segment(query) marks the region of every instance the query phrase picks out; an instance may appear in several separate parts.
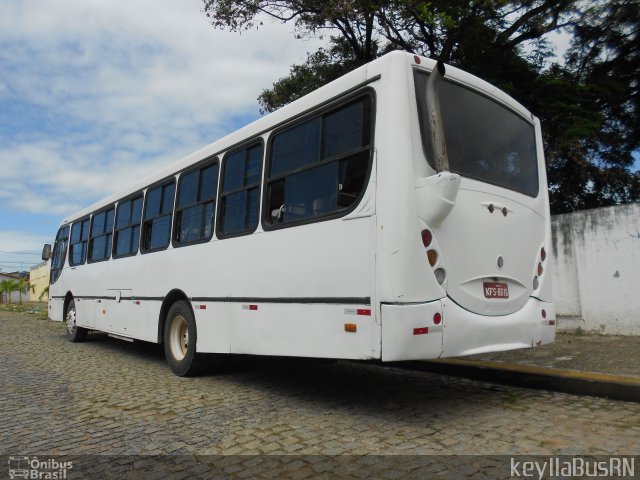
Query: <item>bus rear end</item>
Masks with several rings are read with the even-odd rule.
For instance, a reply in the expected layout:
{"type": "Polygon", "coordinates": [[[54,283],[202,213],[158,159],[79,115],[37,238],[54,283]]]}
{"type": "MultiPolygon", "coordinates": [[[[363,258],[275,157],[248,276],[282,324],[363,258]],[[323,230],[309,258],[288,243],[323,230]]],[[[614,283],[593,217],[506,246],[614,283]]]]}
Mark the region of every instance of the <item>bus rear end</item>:
{"type": "Polygon", "coordinates": [[[413,108],[417,110],[422,158],[414,158],[415,226],[411,233],[412,242],[407,245],[415,262],[409,270],[412,282],[411,290],[419,288],[425,301],[403,302],[382,302],[382,359],[389,360],[447,357],[538,346],[552,342],[555,336],[555,311],[552,303],[549,269],[550,233],[547,187],[539,122],[521,106],[501,92],[476,78],[455,69],[439,81],[436,101],[440,102],[436,119],[430,115],[427,85],[431,70],[413,65],[411,76],[415,87],[415,101],[413,108]],[[447,157],[446,169],[439,168],[436,156],[441,152],[447,157]],[[443,145],[433,145],[439,141],[437,127],[444,138],[443,145]],[[421,269],[427,274],[416,274],[421,269]]]}

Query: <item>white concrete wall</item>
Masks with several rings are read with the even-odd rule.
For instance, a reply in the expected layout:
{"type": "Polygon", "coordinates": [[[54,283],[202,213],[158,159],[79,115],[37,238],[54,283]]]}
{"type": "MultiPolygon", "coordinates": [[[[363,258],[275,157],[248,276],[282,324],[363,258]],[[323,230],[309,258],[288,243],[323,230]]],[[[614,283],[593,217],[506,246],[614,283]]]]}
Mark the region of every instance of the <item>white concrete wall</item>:
{"type": "Polygon", "coordinates": [[[640,335],[640,203],[608,207],[554,216],[552,222],[554,269],[553,274],[554,294],[560,329],[573,328],[580,326],[583,330],[614,334],[640,335]]]}

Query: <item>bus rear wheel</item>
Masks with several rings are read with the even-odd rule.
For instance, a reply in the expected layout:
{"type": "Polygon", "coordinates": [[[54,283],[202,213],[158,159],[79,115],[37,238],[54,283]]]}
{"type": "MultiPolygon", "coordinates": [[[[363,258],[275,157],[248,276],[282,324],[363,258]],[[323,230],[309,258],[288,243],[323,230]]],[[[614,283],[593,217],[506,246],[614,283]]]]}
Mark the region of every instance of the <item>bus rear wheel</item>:
{"type": "Polygon", "coordinates": [[[179,376],[191,376],[200,372],[202,365],[202,355],[196,354],[196,326],[194,317],[192,312],[188,305],[185,301],[176,301],[170,308],[165,321],[164,334],[164,347],[166,359],[173,373],[179,376]]]}
{"type": "Polygon", "coordinates": [[[79,327],[76,322],[77,318],[77,314],[76,310],[75,301],[72,299],[68,305],[65,317],[66,323],[67,333],[66,335],[68,340],[75,343],[84,341],[87,338],[88,330],[82,327],[79,327]]]}

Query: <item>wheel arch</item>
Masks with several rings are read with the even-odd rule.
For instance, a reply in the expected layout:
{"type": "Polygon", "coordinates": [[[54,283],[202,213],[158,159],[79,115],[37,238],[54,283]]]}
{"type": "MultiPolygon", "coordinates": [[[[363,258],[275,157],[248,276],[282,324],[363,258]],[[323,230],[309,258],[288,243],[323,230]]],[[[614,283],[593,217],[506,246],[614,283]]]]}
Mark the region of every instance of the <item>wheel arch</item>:
{"type": "Polygon", "coordinates": [[[68,291],[65,296],[63,307],[63,321],[66,317],[67,309],[70,303],[74,298],[74,297],[71,291],[68,291]]]}
{"type": "Polygon", "coordinates": [[[158,330],[157,343],[163,344],[164,334],[164,328],[167,314],[173,303],[177,301],[185,301],[195,319],[195,315],[190,301],[187,295],[181,289],[172,289],[164,298],[160,311],[158,321],[158,330]]]}

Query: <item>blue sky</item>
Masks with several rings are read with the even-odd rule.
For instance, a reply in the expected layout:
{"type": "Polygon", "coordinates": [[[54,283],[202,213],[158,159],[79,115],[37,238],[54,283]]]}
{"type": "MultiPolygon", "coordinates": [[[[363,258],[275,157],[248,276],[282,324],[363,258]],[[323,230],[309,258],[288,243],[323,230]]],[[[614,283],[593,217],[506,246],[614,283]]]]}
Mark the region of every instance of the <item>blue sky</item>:
{"type": "Polygon", "coordinates": [[[42,0],[0,2],[0,265],[3,272],[25,269],[38,262],[42,244],[51,241],[62,218],[252,121],[259,116],[256,98],[260,91],[288,73],[290,64],[304,60],[306,51],[319,47],[319,41],[295,41],[291,26],[266,21],[259,31],[236,33],[213,30],[202,11],[202,0],[111,0],[57,0],[55,6],[42,0]]]}
{"type": "MultiPolygon", "coordinates": [[[[246,124],[259,116],[256,98],[260,91],[288,73],[290,64],[303,61],[306,52],[319,47],[320,40],[295,40],[291,26],[266,21],[259,31],[235,33],[213,30],[202,11],[202,0],[57,0],[54,5],[43,0],[15,1],[0,1],[0,272],[23,270],[38,262],[42,244],[53,241],[60,219],[246,124]]],[[[551,39],[562,50],[567,41],[561,35],[551,39]]]]}

